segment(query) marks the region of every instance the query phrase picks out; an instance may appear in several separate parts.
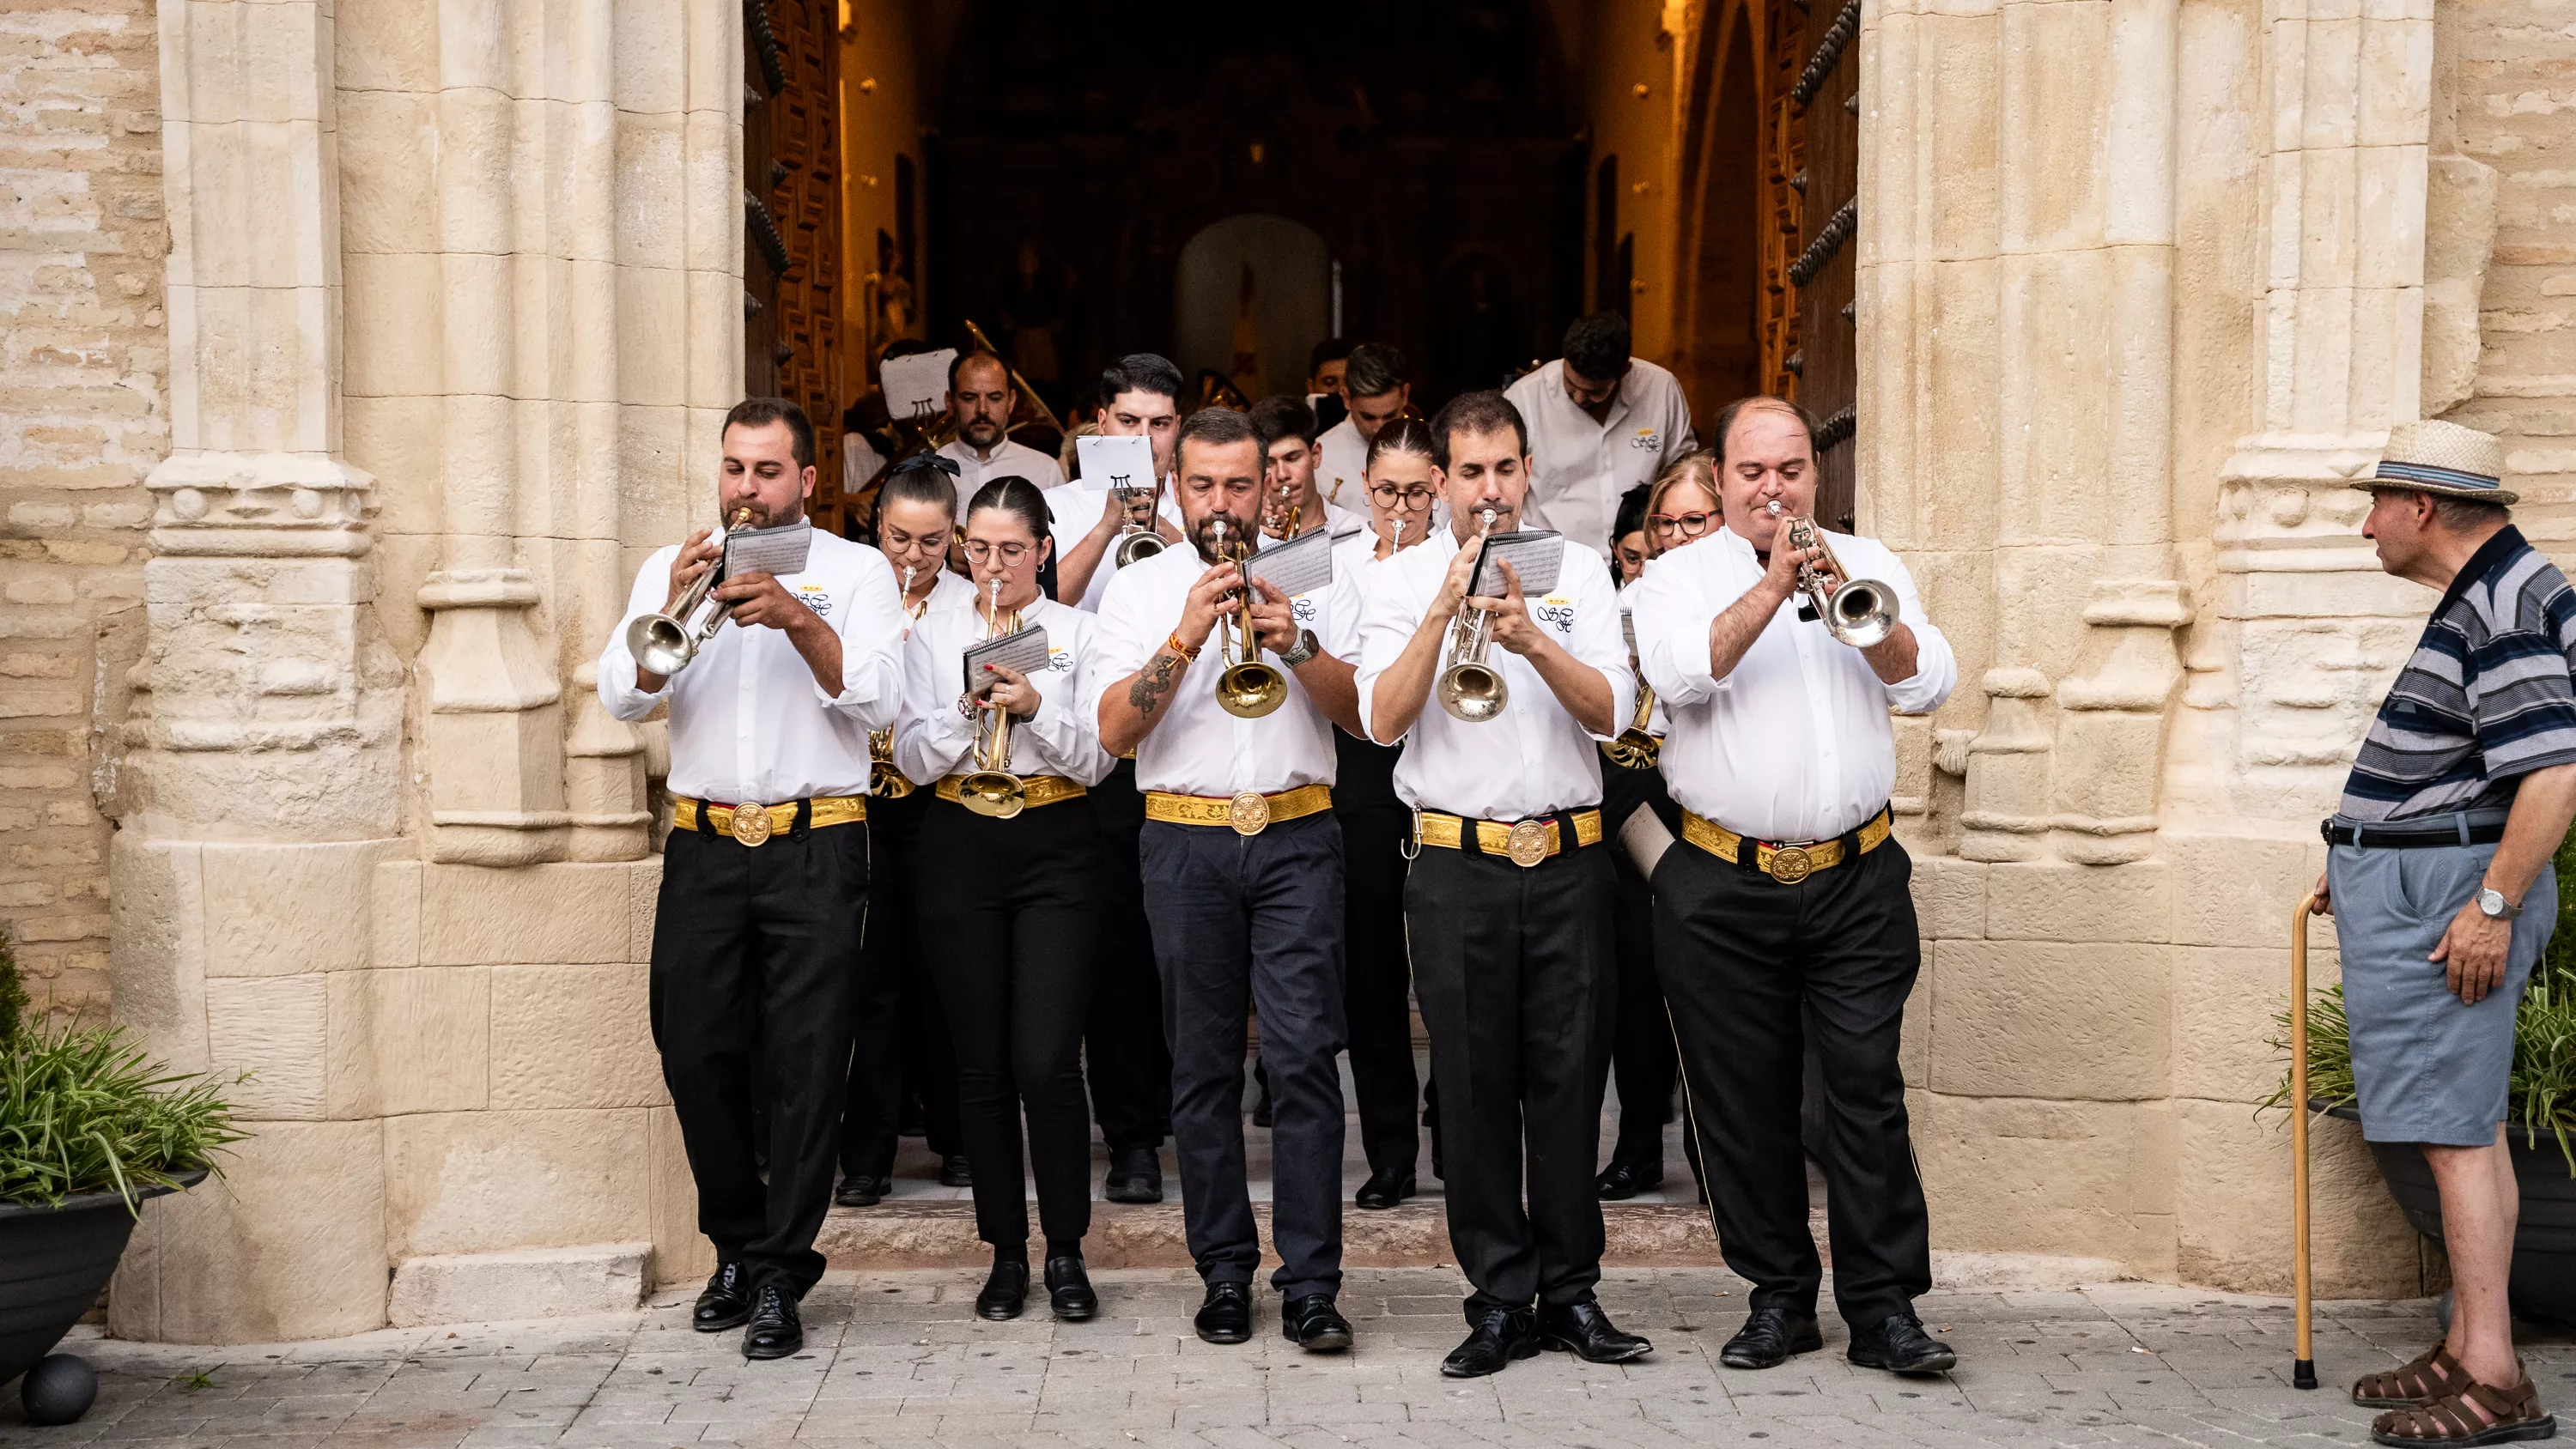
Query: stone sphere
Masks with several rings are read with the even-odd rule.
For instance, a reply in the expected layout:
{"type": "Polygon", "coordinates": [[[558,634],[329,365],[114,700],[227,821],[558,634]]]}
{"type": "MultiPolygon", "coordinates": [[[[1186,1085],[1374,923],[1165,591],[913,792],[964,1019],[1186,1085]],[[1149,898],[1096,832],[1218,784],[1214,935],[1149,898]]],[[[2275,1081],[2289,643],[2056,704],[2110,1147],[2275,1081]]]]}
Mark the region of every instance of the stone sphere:
{"type": "Polygon", "coordinates": [[[43,1426],[68,1425],[80,1419],[95,1402],[98,1384],[96,1373],[85,1360],[69,1354],[53,1354],[43,1359],[25,1373],[21,1385],[21,1399],[28,1421],[43,1426]]]}

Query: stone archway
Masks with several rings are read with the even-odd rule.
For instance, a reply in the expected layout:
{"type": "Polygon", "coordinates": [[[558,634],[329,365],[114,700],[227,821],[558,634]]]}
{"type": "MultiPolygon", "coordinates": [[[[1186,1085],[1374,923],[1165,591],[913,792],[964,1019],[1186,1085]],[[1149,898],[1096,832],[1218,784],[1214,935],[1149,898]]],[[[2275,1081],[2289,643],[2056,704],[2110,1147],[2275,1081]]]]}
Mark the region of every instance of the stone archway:
{"type": "Polygon", "coordinates": [[[1325,238],[1311,227],[1287,217],[1263,212],[1230,216],[1201,228],[1180,249],[1173,277],[1174,358],[1187,377],[1209,368],[1234,380],[1249,396],[1302,390],[1308,351],[1331,330],[1331,253],[1325,238]],[[1250,372],[1243,368],[1247,345],[1255,361],[1250,372]]]}

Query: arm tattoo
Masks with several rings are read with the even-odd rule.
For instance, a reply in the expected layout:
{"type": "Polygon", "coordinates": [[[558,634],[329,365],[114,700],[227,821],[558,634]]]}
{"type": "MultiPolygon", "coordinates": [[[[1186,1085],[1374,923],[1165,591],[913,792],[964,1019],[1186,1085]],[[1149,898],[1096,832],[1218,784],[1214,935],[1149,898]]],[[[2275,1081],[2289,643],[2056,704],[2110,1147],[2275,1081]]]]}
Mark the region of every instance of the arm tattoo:
{"type": "Polygon", "coordinates": [[[1142,715],[1150,716],[1164,695],[1172,689],[1173,672],[1178,662],[1168,649],[1157,653],[1146,669],[1135,676],[1128,692],[1128,703],[1142,715]]]}

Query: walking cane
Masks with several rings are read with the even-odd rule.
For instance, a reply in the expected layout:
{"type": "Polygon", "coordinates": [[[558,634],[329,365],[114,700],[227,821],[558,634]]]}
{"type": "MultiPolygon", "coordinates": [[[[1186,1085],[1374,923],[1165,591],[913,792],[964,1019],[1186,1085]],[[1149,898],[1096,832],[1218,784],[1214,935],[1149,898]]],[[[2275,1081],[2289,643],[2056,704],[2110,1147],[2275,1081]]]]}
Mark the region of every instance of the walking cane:
{"type": "Polygon", "coordinates": [[[2310,1187],[2308,1141],[2307,946],[2309,917],[2319,913],[2319,897],[2310,893],[2293,910],[2290,945],[2291,1031],[2291,1073],[2295,1351],[2292,1382],[2295,1389],[2312,1390],[2319,1387],[2313,1359],[2311,1312],[2310,1187]]]}

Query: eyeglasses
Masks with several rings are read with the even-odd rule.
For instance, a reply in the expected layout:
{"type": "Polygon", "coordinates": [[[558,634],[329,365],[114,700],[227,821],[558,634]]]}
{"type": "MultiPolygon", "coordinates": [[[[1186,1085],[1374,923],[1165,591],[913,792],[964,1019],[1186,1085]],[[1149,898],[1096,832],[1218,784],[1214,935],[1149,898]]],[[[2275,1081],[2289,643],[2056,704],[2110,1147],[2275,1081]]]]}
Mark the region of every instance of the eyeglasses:
{"type": "Polygon", "coordinates": [[[1649,516],[1648,523],[1652,531],[1659,535],[1679,534],[1683,538],[1695,538],[1704,534],[1719,516],[1705,510],[1677,515],[1654,514],[1649,516]]]}
{"type": "Polygon", "coordinates": [[[1409,512],[1425,511],[1430,507],[1436,495],[1434,490],[1421,487],[1399,489],[1395,484],[1374,485],[1370,490],[1371,497],[1382,507],[1399,508],[1409,512]]]}
{"type": "Polygon", "coordinates": [[[983,540],[969,539],[964,542],[963,549],[968,559],[977,564],[987,563],[997,552],[1005,567],[1017,567],[1032,551],[1035,545],[1018,542],[1008,542],[996,545],[983,540]]]}

